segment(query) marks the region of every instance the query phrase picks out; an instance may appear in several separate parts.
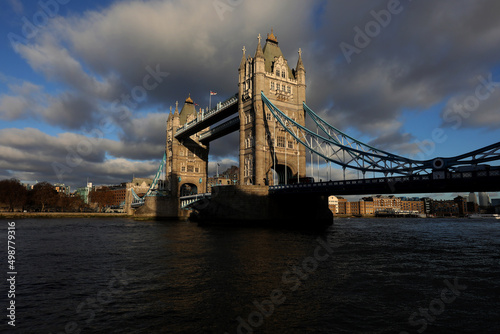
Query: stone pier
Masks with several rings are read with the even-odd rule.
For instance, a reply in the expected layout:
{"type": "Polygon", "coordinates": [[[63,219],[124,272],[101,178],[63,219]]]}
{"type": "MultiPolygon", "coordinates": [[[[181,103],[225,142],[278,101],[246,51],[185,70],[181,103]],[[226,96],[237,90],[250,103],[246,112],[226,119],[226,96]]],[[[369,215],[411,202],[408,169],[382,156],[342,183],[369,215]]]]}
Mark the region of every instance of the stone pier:
{"type": "Polygon", "coordinates": [[[288,195],[269,195],[269,186],[239,185],[213,187],[212,192],[212,199],[195,207],[195,216],[198,221],[203,224],[248,225],[279,226],[290,227],[302,227],[310,229],[327,227],[333,224],[333,215],[328,206],[327,196],[305,195],[298,194],[288,195]]]}

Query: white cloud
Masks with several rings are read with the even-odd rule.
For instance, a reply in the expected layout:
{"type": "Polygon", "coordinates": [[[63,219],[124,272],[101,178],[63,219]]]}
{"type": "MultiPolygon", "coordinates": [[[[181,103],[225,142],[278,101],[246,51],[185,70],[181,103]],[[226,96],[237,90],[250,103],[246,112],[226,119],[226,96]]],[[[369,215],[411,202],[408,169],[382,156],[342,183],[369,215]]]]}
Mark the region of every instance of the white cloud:
{"type": "MultiPolygon", "coordinates": [[[[414,152],[415,134],[403,131],[400,117],[404,110],[424,110],[437,104],[465,98],[475,86],[473,78],[488,74],[497,63],[500,50],[500,23],[495,15],[500,9],[500,3],[492,1],[471,1],[408,2],[402,11],[348,64],[339,47],[340,42],[353,43],[355,25],[362,27],[373,18],[369,11],[383,9],[388,1],[320,2],[261,0],[240,2],[220,17],[211,1],[118,1],[108,7],[54,18],[27,44],[18,44],[15,49],[33,70],[45,78],[47,86],[19,79],[0,97],[0,119],[7,121],[31,118],[52,126],[64,132],[57,137],[31,132],[39,140],[29,143],[45,154],[35,154],[28,145],[22,147],[8,140],[6,134],[13,135],[22,143],[28,130],[3,129],[0,133],[0,147],[6,155],[1,162],[18,173],[37,170],[35,165],[65,159],[67,145],[75,147],[84,136],[69,137],[65,131],[100,130],[107,136],[83,161],[118,180],[120,169],[113,159],[144,161],[161,157],[164,148],[166,112],[178,100],[182,103],[188,92],[201,107],[208,105],[208,91],[215,90],[221,99],[235,93],[242,45],[246,46],[248,55],[252,56],[257,43],[257,34],[265,35],[273,26],[287,61],[294,67],[297,57],[296,50],[301,47],[307,72],[308,104],[327,120],[340,129],[354,128],[384,148],[404,153],[414,152]],[[143,87],[148,67],[170,73],[139,101],[133,99],[134,87],[143,87]],[[115,119],[114,131],[104,131],[100,123],[110,117],[115,119]],[[117,101],[126,118],[118,119],[112,104],[117,101]],[[315,13],[322,5],[325,11],[320,15],[315,13]]],[[[496,132],[500,127],[497,109],[500,93],[496,92],[469,117],[462,120],[461,127],[487,127],[496,132]]],[[[211,144],[211,153],[217,160],[237,155],[239,136],[233,135],[211,144]]],[[[10,0],[11,6],[22,12],[22,3],[10,0]]],[[[40,168],[40,176],[51,177],[50,169],[40,168]]],[[[139,166],[124,164],[132,169],[139,166]]]]}

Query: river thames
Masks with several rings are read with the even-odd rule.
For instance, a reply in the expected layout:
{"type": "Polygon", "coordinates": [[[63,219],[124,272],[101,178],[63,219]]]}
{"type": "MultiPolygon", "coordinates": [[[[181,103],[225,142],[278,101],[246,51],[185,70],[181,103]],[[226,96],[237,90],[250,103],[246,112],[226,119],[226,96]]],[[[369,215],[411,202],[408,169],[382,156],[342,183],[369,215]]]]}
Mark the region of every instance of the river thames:
{"type": "MultiPolygon", "coordinates": [[[[333,225],[322,233],[266,228],[201,227],[191,222],[136,221],[124,218],[104,219],[16,219],[16,260],[15,327],[8,325],[7,300],[2,297],[3,320],[1,333],[314,333],[500,333],[500,223],[494,220],[452,219],[336,219],[333,225]]],[[[7,263],[7,222],[4,218],[1,242],[3,263],[7,263]]],[[[7,295],[9,287],[4,277],[1,295],[7,295]]],[[[4,275],[9,279],[7,266],[2,265],[4,275]]]]}

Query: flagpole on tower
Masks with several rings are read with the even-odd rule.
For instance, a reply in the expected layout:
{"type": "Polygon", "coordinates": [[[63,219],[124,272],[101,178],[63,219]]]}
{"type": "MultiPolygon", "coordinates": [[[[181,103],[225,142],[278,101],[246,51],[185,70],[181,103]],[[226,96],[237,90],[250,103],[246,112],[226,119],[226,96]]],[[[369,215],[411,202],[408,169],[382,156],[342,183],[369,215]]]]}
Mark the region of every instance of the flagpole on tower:
{"type": "Polygon", "coordinates": [[[210,91],[209,104],[209,110],[211,110],[211,96],[213,95],[217,95],[217,93],[212,91],[210,91]]]}

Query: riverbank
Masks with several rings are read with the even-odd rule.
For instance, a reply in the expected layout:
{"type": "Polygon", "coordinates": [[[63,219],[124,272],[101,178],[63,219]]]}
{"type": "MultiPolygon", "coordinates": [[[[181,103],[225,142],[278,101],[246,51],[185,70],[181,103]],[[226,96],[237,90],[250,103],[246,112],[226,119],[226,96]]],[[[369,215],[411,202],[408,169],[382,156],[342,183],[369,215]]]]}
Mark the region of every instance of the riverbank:
{"type": "Polygon", "coordinates": [[[84,212],[0,212],[0,219],[12,219],[35,218],[105,218],[128,217],[133,218],[125,213],[106,213],[84,212]]]}

